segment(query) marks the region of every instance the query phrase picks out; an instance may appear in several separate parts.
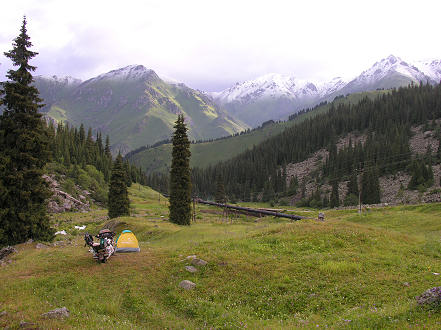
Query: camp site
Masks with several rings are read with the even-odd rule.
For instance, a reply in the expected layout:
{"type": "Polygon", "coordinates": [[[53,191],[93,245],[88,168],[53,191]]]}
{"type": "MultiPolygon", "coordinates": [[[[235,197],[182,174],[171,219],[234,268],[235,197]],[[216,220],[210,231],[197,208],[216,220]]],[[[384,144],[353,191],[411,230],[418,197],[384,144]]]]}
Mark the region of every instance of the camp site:
{"type": "Polygon", "coordinates": [[[117,218],[113,230],[119,235],[129,229],[138,239],[140,252],[115,254],[105,264],[95,263],[84,243],[84,231],[97,234],[108,222],[105,210],[94,210],[88,213],[63,213],[55,216],[54,221],[67,235],[57,235],[54,244],[23,243],[17,246],[18,252],[10,256],[11,263],[0,268],[1,309],[6,310],[8,315],[0,317],[0,323],[19,326],[20,322],[32,323],[44,328],[199,328],[209,323],[211,327],[228,328],[294,328],[298,327],[401,328],[411,324],[418,329],[423,324],[430,328],[437,328],[440,320],[437,314],[419,307],[415,299],[429,288],[439,285],[439,239],[435,238],[438,230],[441,208],[438,204],[389,207],[367,211],[361,215],[355,210],[325,211],[325,221],[317,221],[318,212],[298,208],[296,213],[307,214],[310,219],[295,221],[287,219],[231,213],[226,220],[222,209],[202,204],[197,204],[196,221],[190,226],[179,226],[168,222],[168,200],[151,189],[134,184],[130,189],[131,216],[117,218]],[[62,319],[47,319],[40,316],[48,311],[64,307],[70,311],[70,317],[62,319]],[[195,284],[193,289],[185,289],[179,286],[185,280],[195,284]],[[193,258],[208,262],[204,267],[192,262],[193,258]],[[86,226],[85,230],[74,229],[76,225],[86,226]]]}
{"type": "Polygon", "coordinates": [[[374,0],[359,5],[353,1],[201,1],[114,1],[3,0],[0,13],[0,329],[436,329],[441,329],[441,82],[440,1],[399,2],[374,0]]]}

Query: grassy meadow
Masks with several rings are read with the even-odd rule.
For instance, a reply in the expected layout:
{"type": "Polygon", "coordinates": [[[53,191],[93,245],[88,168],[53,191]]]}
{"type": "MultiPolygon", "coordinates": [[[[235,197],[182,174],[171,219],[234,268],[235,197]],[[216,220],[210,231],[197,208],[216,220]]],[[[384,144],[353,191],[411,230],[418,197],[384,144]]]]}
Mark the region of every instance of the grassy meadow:
{"type": "MultiPolygon", "coordinates": [[[[35,243],[18,245],[18,253],[11,255],[12,263],[0,268],[0,312],[6,311],[6,315],[0,317],[0,327],[18,328],[23,320],[41,328],[128,329],[261,328],[268,329],[291,328],[346,328],[350,329],[373,328],[441,328],[441,311],[418,307],[414,298],[430,288],[441,284],[441,241],[441,204],[391,207],[367,211],[360,216],[355,210],[327,211],[325,223],[313,219],[294,222],[270,217],[258,219],[243,215],[235,216],[227,222],[217,208],[197,205],[196,222],[188,227],[179,227],[168,222],[167,200],[150,189],[134,185],[129,189],[133,216],[118,218],[117,232],[131,228],[140,242],[141,252],[134,254],[116,254],[105,264],[96,263],[84,245],[83,231],[74,230],[75,225],[86,225],[86,231],[95,234],[106,222],[106,210],[97,210],[87,213],[68,213],[52,216],[57,230],[66,230],[68,234],[58,246],[36,249],[35,243]],[[63,320],[46,320],[40,314],[64,306],[70,310],[72,316],[63,320]],[[188,255],[195,255],[209,262],[206,266],[198,266],[196,274],[185,271],[188,255]],[[195,289],[187,291],[177,287],[183,279],[196,283],[195,289]]],[[[318,211],[302,212],[316,219],[318,211]]]]}

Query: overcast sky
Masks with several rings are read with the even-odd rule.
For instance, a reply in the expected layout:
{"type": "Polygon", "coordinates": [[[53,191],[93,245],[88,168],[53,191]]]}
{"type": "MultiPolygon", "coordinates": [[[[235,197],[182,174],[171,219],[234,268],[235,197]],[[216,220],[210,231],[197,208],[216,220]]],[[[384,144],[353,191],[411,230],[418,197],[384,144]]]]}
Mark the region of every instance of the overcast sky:
{"type": "Polygon", "coordinates": [[[440,25],[441,1],[416,1],[372,0],[368,1],[318,0],[291,1],[227,0],[124,0],[69,0],[15,0],[3,1],[0,10],[0,80],[10,66],[2,53],[11,49],[12,40],[18,35],[22,16],[28,15],[28,32],[34,45],[33,49],[41,53],[31,62],[38,67],[37,75],[69,75],[83,79],[131,64],[141,64],[161,74],[180,80],[191,87],[209,91],[217,91],[228,87],[236,82],[254,78],[267,73],[289,74],[301,79],[327,80],[337,76],[354,77],[379,60],[393,54],[407,61],[441,58],[440,25]]]}

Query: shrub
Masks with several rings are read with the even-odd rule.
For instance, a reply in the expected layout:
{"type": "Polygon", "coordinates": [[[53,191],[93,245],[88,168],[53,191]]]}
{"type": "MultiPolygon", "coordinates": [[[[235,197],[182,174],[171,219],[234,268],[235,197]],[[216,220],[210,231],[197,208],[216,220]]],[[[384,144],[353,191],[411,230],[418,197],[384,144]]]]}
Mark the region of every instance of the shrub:
{"type": "Polygon", "coordinates": [[[67,179],[63,182],[62,182],[61,186],[63,190],[64,191],[70,194],[75,196],[76,194],[75,186],[75,182],[71,179],[67,179]]]}

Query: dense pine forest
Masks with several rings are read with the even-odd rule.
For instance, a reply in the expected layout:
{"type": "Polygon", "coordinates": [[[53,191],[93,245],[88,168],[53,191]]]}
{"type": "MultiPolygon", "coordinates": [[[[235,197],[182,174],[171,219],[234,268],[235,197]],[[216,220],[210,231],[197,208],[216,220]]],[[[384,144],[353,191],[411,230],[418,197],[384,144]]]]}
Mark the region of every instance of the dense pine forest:
{"type": "MultiPolygon", "coordinates": [[[[363,174],[361,182],[362,202],[367,203],[379,202],[378,176],[382,174],[395,173],[400,170],[406,170],[414,176],[412,186],[430,183],[432,162],[439,162],[440,158],[429,150],[427,157],[413,158],[409,146],[412,126],[429,123],[436,129],[435,119],[441,118],[441,85],[436,86],[420,84],[397,89],[374,100],[366,98],[354,105],[346,104],[332,105],[329,112],[304,121],[242,154],[230,160],[205,169],[193,168],[193,195],[205,198],[213,198],[216,194],[216,178],[222,178],[227,196],[232,200],[258,200],[270,201],[276,197],[295,193],[298,189],[302,189],[302,183],[293,178],[289,183],[286,177],[286,166],[291,163],[295,163],[303,161],[316,151],[323,148],[327,150],[329,156],[322,161],[323,165],[315,175],[315,179],[318,185],[325,183],[335,186],[341,181],[349,180],[354,173],[363,174]],[[338,150],[336,144],[339,138],[349,133],[363,134],[367,136],[364,143],[350,141],[348,145],[338,150]]],[[[167,177],[156,174],[148,177],[149,184],[162,191],[167,190],[167,177]]],[[[320,200],[321,206],[337,206],[341,201],[332,201],[332,195],[325,201],[320,200]]],[[[358,183],[349,192],[354,195],[358,194],[358,183]]],[[[320,199],[318,191],[315,198],[320,199]]],[[[303,196],[310,199],[315,196],[303,196]]]]}
{"type": "MultiPolygon", "coordinates": [[[[94,200],[105,204],[107,200],[107,186],[109,182],[113,163],[110,147],[109,137],[107,135],[104,142],[100,131],[94,136],[90,127],[86,132],[83,124],[78,128],[61,123],[59,123],[56,128],[51,121],[48,126],[49,135],[51,136],[50,148],[52,152],[52,162],[47,165],[47,172],[60,174],[65,176],[63,187],[68,193],[74,193],[73,185],[78,184],[84,189],[90,189],[93,193],[94,200]]],[[[128,161],[124,161],[123,165],[126,176],[126,185],[129,186],[133,183],[137,183],[146,184],[146,178],[140,169],[132,165],[128,161]]]]}

